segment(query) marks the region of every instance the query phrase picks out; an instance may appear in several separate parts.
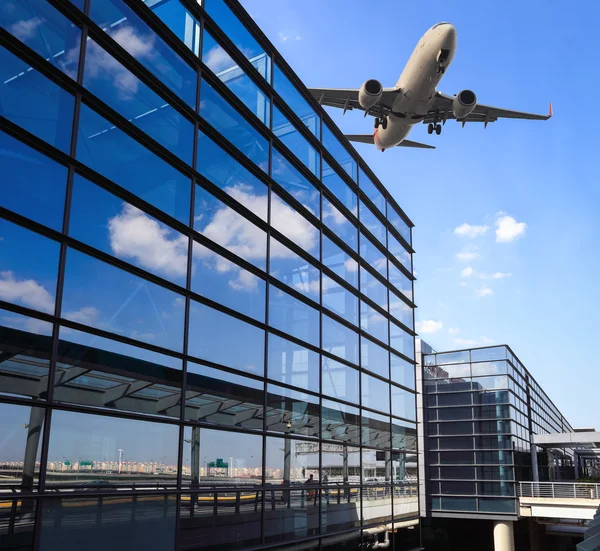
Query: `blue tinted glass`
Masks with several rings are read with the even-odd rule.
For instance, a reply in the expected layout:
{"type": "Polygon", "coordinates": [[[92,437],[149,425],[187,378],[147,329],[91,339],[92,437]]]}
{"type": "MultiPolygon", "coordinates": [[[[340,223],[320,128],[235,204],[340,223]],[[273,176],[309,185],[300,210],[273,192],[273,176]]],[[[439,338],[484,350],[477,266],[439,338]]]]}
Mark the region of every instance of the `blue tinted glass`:
{"type": "Polygon", "coordinates": [[[359,185],[362,190],[373,203],[381,213],[385,216],[386,212],[386,199],[362,169],[359,169],[359,185]]]}
{"type": "Polygon", "coordinates": [[[369,266],[375,269],[385,277],[387,277],[387,258],[384,252],[383,252],[368,238],[365,235],[361,234],[360,247],[360,256],[367,262],[369,266]]]}
{"type": "Polygon", "coordinates": [[[358,365],[358,347],[359,337],[357,333],[347,327],[327,316],[323,314],[322,319],[322,346],[324,350],[336,356],[358,365]]]}
{"type": "Polygon", "coordinates": [[[207,298],[231,308],[260,321],[264,321],[266,308],[265,281],[197,242],[193,244],[193,262],[191,287],[193,291],[207,298]]]}
{"type": "Polygon", "coordinates": [[[319,156],[316,150],[310,145],[308,141],[296,128],[281,112],[278,108],[273,107],[273,117],[272,126],[273,132],[311,172],[318,177],[320,168],[319,163],[319,156]]]}
{"type": "Polygon", "coordinates": [[[412,272],[412,259],[411,255],[389,231],[388,234],[388,250],[408,271],[412,272]]]}
{"type": "Polygon", "coordinates": [[[390,323],[390,346],[410,358],[414,360],[414,337],[410,335],[394,323],[390,323]]]}
{"type": "Polygon", "coordinates": [[[393,415],[415,421],[416,419],[416,412],[415,395],[393,385],[391,386],[392,414],[393,415]]]}
{"type": "Polygon", "coordinates": [[[340,165],[344,171],[348,173],[354,181],[357,181],[357,163],[352,157],[349,152],[333,134],[327,125],[323,124],[323,130],[322,143],[329,152],[336,160],[340,165]]]}
{"type": "Polygon", "coordinates": [[[62,229],[67,172],[67,168],[59,164],[5,133],[0,131],[0,174],[2,174],[2,185],[0,185],[0,205],[59,231],[62,229]]]}
{"type": "Polygon", "coordinates": [[[199,55],[200,31],[200,25],[196,19],[185,9],[179,0],[168,0],[164,1],[150,0],[143,0],[156,14],[177,36],[195,55],[199,55]]]}
{"type": "Polygon", "coordinates": [[[18,58],[4,48],[0,47],[0,96],[2,100],[0,104],[0,114],[16,124],[66,153],[69,153],[73,117],[74,97],[36,71],[29,68],[28,64],[18,58]]]}
{"type": "Polygon", "coordinates": [[[355,216],[357,215],[357,196],[337,173],[337,172],[324,161],[323,162],[322,182],[343,205],[355,216]]]}
{"type": "Polygon", "coordinates": [[[267,186],[209,138],[201,132],[198,132],[197,170],[204,176],[262,219],[267,220],[267,205],[268,193],[267,186]]]}
{"type": "Polygon", "coordinates": [[[334,232],[336,236],[340,239],[352,249],[356,251],[358,247],[358,228],[338,209],[322,194],[322,222],[334,232]]]}
{"type": "Polygon", "coordinates": [[[319,293],[320,289],[319,282],[320,270],[313,265],[273,238],[271,238],[270,251],[270,273],[279,280],[307,296],[313,300],[319,303],[319,293]]]}
{"type": "Polygon", "coordinates": [[[166,348],[181,352],[183,344],[184,299],[177,294],[75,250],[70,249],[67,254],[62,310],[62,314],[64,318],[166,348]]]}
{"type": "Polygon", "coordinates": [[[382,283],[372,274],[368,270],[361,266],[360,269],[360,286],[361,292],[379,306],[385,310],[387,310],[388,304],[388,291],[386,286],[382,283]]]}
{"type": "Polygon", "coordinates": [[[240,51],[254,66],[266,80],[270,82],[270,71],[271,63],[269,57],[251,34],[236,16],[222,0],[205,0],[205,7],[208,14],[214,19],[217,24],[227,35],[240,51]]]}
{"type": "Polygon", "coordinates": [[[388,413],[390,410],[389,384],[381,380],[366,374],[367,373],[362,373],[361,388],[361,398],[362,406],[388,413]]]}
{"type": "Polygon", "coordinates": [[[271,226],[280,232],[297,245],[316,258],[319,258],[319,249],[320,233],[318,229],[301,214],[286,203],[276,194],[272,191],[271,196],[271,218],[270,222],[271,226]]]}
{"type": "Polygon", "coordinates": [[[279,184],[298,201],[316,216],[319,217],[320,205],[320,192],[296,169],[291,164],[277,149],[272,148],[272,178],[279,184]]]}
{"type": "Polygon", "coordinates": [[[273,80],[274,88],[286,103],[318,139],[320,135],[320,120],[318,115],[310,106],[306,99],[300,93],[284,74],[280,68],[275,63],[273,80]]]}
{"type": "Polygon", "coordinates": [[[69,230],[71,236],[96,248],[113,255],[152,273],[185,287],[187,271],[188,245],[188,238],[118,197],[80,176],[76,175],[74,180],[69,230]]]}
{"type": "Polygon", "coordinates": [[[414,326],[413,309],[404,302],[400,297],[400,296],[390,290],[390,297],[389,310],[391,315],[406,326],[414,330],[414,326]]]}
{"type": "Polygon", "coordinates": [[[251,79],[245,73],[207,31],[203,31],[202,60],[210,69],[266,126],[270,124],[270,100],[251,79]]]}
{"type": "Polygon", "coordinates": [[[319,354],[273,334],[269,334],[268,341],[268,378],[314,392],[319,392],[319,354]]]}
{"type": "Polygon", "coordinates": [[[184,117],[90,38],[87,43],[84,71],[84,86],[151,137],[191,166],[192,158],[194,125],[184,117]]]}
{"type": "Polygon", "coordinates": [[[322,391],[323,395],[328,397],[347,401],[358,404],[359,402],[359,371],[344,364],[323,356],[322,361],[322,391]]]}
{"type": "MultiPolygon", "coordinates": [[[[194,229],[206,237],[247,261],[264,270],[266,266],[266,254],[267,234],[243,216],[216,198],[201,186],[196,186],[195,203],[194,229]]],[[[246,205],[252,209],[258,204],[257,210],[263,211],[262,197],[257,197],[242,188],[238,195],[242,200],[247,199],[246,205]]]]}
{"type": "Polygon", "coordinates": [[[6,301],[44,312],[53,314],[55,307],[55,299],[59,252],[60,248],[58,243],[0,218],[0,299],[6,301]]]}
{"type": "MultiPolygon", "coordinates": [[[[345,404],[328,400],[323,400],[322,415],[323,422],[322,431],[322,437],[326,439],[331,439],[340,440],[349,443],[360,443],[360,416],[359,409],[345,404]]],[[[351,456],[347,459],[351,460],[351,456]]]]}
{"type": "Polygon", "coordinates": [[[412,280],[410,279],[399,269],[391,262],[389,264],[389,282],[393,285],[404,295],[410,300],[413,301],[413,289],[412,280]]]}
{"type": "Polygon", "coordinates": [[[180,57],[138,16],[121,0],[91,0],[90,17],[117,42],[152,73],[161,80],[187,104],[195,109],[197,80],[195,71],[180,57]]]}
{"type": "Polygon", "coordinates": [[[408,224],[404,220],[394,209],[390,204],[388,211],[388,219],[391,223],[405,240],[411,245],[411,230],[408,224]]]}
{"type": "MultiPolygon", "coordinates": [[[[228,103],[203,79],[201,86],[200,115],[208,122],[225,138],[235,146],[245,155],[264,171],[268,172],[269,143],[228,103]]],[[[202,171],[202,162],[210,161],[210,153],[204,153],[199,144],[198,170],[202,171]]],[[[204,137],[201,133],[201,142],[204,137]]]]}
{"type": "Polygon", "coordinates": [[[184,223],[188,225],[190,214],[190,196],[191,184],[189,179],[143,146],[107,121],[85,105],[81,105],[77,153],[78,159],[107,178],[184,223]]]}
{"type": "Polygon", "coordinates": [[[329,309],[354,325],[358,325],[358,297],[343,287],[327,276],[323,274],[322,279],[322,304],[329,309]]]}
{"type": "Polygon", "coordinates": [[[84,9],[84,0],[68,0],[76,6],[81,10],[83,11],[84,9]]]}
{"type": "Polygon", "coordinates": [[[376,310],[361,300],[361,328],[384,343],[388,345],[388,320],[376,310]]]}
{"type": "Polygon", "coordinates": [[[314,308],[275,287],[271,286],[269,294],[269,325],[294,337],[309,343],[315,346],[319,346],[319,312],[314,308]]]}
{"type": "MultiPolygon", "coordinates": [[[[390,433],[390,418],[386,416],[368,411],[362,409],[361,413],[362,435],[362,442],[364,446],[369,446],[381,449],[389,448],[391,444],[390,433]]],[[[372,451],[368,450],[363,450],[363,462],[367,454],[374,455],[372,451]]],[[[365,384],[364,379],[362,384],[365,384]]],[[[387,405],[389,406],[389,400],[387,405]]]]}
{"type": "Polygon", "coordinates": [[[379,242],[385,247],[386,245],[386,236],[387,232],[384,225],[366,205],[366,204],[360,201],[360,208],[359,217],[362,225],[364,225],[379,242]]]}
{"type": "Polygon", "coordinates": [[[331,240],[323,234],[322,239],[322,261],[324,265],[356,288],[358,284],[358,271],[359,267],[357,262],[346,253],[331,240]]]}
{"type": "Polygon", "coordinates": [[[387,350],[362,336],[361,339],[361,367],[385,378],[385,379],[389,379],[390,373],[390,355],[387,350]]]}
{"type": "Polygon", "coordinates": [[[205,360],[258,375],[264,376],[264,356],[265,338],[263,330],[209,307],[192,301],[190,309],[189,343],[188,348],[189,354],[205,360]]]}
{"type": "Polygon", "coordinates": [[[7,0],[0,5],[0,26],[39,54],[48,61],[73,79],[77,79],[77,73],[81,35],[81,31],[63,15],[45,0],[7,0]]]}

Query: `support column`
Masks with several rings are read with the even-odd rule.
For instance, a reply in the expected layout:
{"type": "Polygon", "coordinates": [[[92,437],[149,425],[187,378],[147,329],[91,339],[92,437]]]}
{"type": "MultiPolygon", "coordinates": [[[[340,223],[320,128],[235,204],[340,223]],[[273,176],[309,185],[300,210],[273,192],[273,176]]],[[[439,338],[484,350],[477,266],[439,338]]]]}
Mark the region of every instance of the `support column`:
{"type": "Polygon", "coordinates": [[[43,408],[31,407],[29,423],[27,426],[27,435],[25,452],[23,465],[22,488],[28,488],[33,487],[35,475],[35,466],[41,432],[44,419],[45,410],[43,408]]]}
{"type": "Polygon", "coordinates": [[[493,533],[494,539],[494,551],[515,551],[514,538],[513,521],[494,521],[493,533]]]}
{"type": "Polygon", "coordinates": [[[192,427],[191,450],[191,482],[192,486],[198,486],[200,481],[200,427],[192,427]]]}

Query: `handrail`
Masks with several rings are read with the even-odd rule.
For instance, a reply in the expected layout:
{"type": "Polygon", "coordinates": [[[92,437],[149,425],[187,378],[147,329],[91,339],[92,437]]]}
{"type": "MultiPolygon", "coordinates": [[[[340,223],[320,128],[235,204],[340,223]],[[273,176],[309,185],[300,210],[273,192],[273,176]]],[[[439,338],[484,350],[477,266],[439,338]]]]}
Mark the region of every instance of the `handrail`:
{"type": "Polygon", "coordinates": [[[600,500],[600,484],[590,483],[566,482],[518,482],[518,497],[568,499],[587,499],[600,500]]]}

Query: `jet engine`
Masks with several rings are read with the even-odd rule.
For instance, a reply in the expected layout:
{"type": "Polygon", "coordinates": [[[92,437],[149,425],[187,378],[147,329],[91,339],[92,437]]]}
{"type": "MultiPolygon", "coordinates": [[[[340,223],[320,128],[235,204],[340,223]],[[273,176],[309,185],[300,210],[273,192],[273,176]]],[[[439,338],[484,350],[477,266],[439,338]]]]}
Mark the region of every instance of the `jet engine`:
{"type": "Polygon", "coordinates": [[[366,110],[376,105],[380,100],[383,93],[383,89],[382,84],[377,80],[371,79],[364,82],[359,91],[358,100],[361,107],[366,110]]]}
{"type": "Polygon", "coordinates": [[[470,90],[463,90],[457,94],[454,98],[452,107],[454,116],[459,120],[468,116],[476,108],[477,100],[475,93],[470,90]]]}

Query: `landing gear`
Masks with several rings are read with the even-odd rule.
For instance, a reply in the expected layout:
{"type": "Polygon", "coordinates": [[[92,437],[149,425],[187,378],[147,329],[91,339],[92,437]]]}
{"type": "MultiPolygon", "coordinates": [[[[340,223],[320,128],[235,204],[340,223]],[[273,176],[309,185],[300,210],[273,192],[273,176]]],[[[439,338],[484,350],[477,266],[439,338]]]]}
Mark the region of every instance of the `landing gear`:
{"type": "Polygon", "coordinates": [[[384,117],[380,118],[376,117],[374,122],[374,126],[376,129],[381,125],[384,130],[385,128],[386,130],[388,121],[387,122],[387,117],[384,117]]]}
{"type": "Polygon", "coordinates": [[[440,135],[442,131],[442,126],[439,124],[437,124],[435,128],[436,135],[440,135]]]}
{"type": "Polygon", "coordinates": [[[442,131],[442,126],[438,123],[432,124],[434,123],[429,123],[427,131],[428,131],[428,134],[433,134],[434,130],[435,131],[436,135],[440,135],[442,131]]]}
{"type": "Polygon", "coordinates": [[[440,64],[438,67],[438,74],[444,74],[446,69],[444,65],[440,64]]]}

